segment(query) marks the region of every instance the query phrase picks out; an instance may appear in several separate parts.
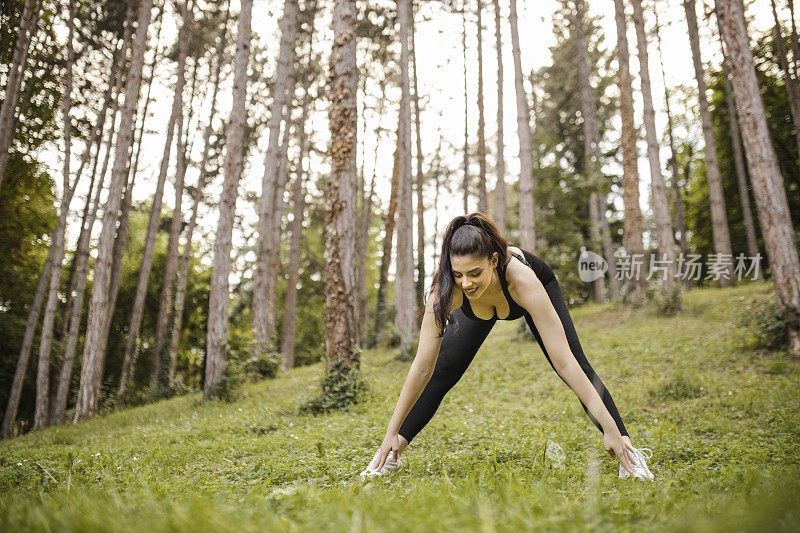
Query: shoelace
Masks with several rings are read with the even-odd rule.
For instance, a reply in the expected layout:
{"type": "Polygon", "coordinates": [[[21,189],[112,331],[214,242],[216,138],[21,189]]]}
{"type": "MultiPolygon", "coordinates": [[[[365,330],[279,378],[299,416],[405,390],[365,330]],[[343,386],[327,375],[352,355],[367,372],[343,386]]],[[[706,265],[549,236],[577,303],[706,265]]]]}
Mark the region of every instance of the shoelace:
{"type": "Polygon", "coordinates": [[[637,448],[639,449],[634,448],[634,453],[640,455],[645,459],[649,459],[653,457],[653,452],[651,449],[647,448],[637,448]],[[649,455],[645,455],[644,451],[645,452],[649,452],[649,455]]]}

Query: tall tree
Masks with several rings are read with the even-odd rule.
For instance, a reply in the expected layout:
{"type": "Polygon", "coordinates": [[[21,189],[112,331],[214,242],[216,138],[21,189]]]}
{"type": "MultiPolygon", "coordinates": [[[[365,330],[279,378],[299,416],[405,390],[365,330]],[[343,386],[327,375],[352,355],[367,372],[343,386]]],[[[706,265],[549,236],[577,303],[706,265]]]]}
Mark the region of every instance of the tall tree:
{"type": "Polygon", "coordinates": [[[111,262],[111,254],[114,243],[114,232],[121,200],[121,192],[127,176],[129,153],[133,131],[133,116],[138,100],[147,34],[150,23],[153,0],[140,0],[138,7],[138,16],[137,27],[131,50],[131,60],[125,88],[125,103],[121,117],[108,198],[104,207],[103,224],[98,244],[97,258],[95,262],[92,293],[89,308],[79,390],[75,411],[74,424],[84,418],[97,414],[103,355],[99,350],[101,343],[101,336],[108,309],[108,292],[111,262]]]}
{"type": "Polygon", "coordinates": [[[214,247],[214,261],[211,280],[204,387],[204,399],[208,399],[211,388],[227,370],[227,357],[226,348],[228,337],[229,276],[231,265],[232,232],[239,179],[242,173],[243,145],[246,124],[247,74],[251,36],[252,0],[242,0],[238,20],[237,46],[234,61],[234,81],[231,114],[226,136],[226,150],[224,162],[224,175],[223,190],[219,205],[219,218],[216,241],[214,247]]]}
{"type": "MultiPolygon", "coordinates": [[[[728,226],[724,195],[719,167],[717,150],[713,130],[713,125],[706,93],[705,73],[702,64],[696,14],[695,0],[684,0],[683,4],[686,15],[693,62],[698,88],[698,99],[700,107],[705,145],[705,158],[712,222],[712,229],[715,253],[724,258],[732,259],[732,251],[728,226]]],[[[722,261],[721,275],[719,279],[719,286],[724,287],[730,286],[732,270],[730,262],[722,261]]]]}
{"type": "Polygon", "coordinates": [[[484,106],[483,83],[483,75],[482,18],[483,4],[482,0],[477,0],[477,32],[478,74],[477,102],[478,108],[478,143],[477,152],[479,167],[478,200],[478,210],[484,213],[488,213],[488,204],[486,188],[486,150],[485,129],[484,106]]]}
{"type": "Polygon", "coordinates": [[[503,234],[506,234],[506,212],[505,169],[503,123],[504,118],[503,109],[503,72],[501,26],[501,18],[499,0],[492,0],[495,14],[495,31],[497,66],[497,134],[496,163],[497,181],[495,189],[494,221],[503,234]]]}
{"type": "Polygon", "coordinates": [[[270,276],[270,258],[279,254],[279,243],[271,242],[272,220],[279,203],[282,211],[282,188],[279,196],[278,173],[281,157],[280,135],[285,106],[291,107],[293,92],[289,94],[289,88],[294,86],[292,75],[296,55],[297,21],[299,10],[297,0],[287,0],[284,4],[284,12],[280,22],[281,40],[278,60],[273,87],[273,98],[268,126],[269,130],[269,140],[264,162],[265,167],[262,182],[262,190],[258,205],[259,211],[258,233],[255,268],[253,278],[252,324],[254,335],[252,348],[254,356],[268,351],[270,338],[275,329],[275,320],[274,311],[270,312],[269,298],[272,291],[271,284],[277,281],[270,276]]]}
{"type": "Polygon", "coordinates": [[[656,227],[659,260],[665,269],[662,279],[662,295],[668,300],[679,306],[680,302],[678,294],[673,295],[674,290],[681,288],[675,285],[676,270],[676,257],[674,251],[674,237],[672,231],[672,222],[670,217],[665,183],[661,170],[658,139],[655,122],[655,114],[650,83],[648,44],[644,24],[644,19],[641,0],[632,0],[633,8],[633,19],[637,37],[638,53],[640,68],[641,91],[643,97],[645,130],[648,149],[648,160],[650,165],[651,183],[650,193],[656,227]]]}
{"type": "MultiPolygon", "coordinates": [[[[783,179],[771,140],[745,25],[743,7],[737,0],[715,0],[728,58],[730,59],[731,77],[753,189],[766,250],[779,303],[785,308],[787,317],[796,316],[800,313],[800,262],[794,236],[783,179]]],[[[788,320],[787,332],[789,354],[800,357],[800,333],[796,321],[788,320]]]]}
{"type": "Polygon", "coordinates": [[[416,151],[416,172],[415,185],[417,205],[417,259],[416,268],[417,276],[415,288],[416,309],[423,305],[424,299],[425,277],[425,242],[423,188],[423,160],[421,136],[421,121],[419,99],[419,86],[417,72],[415,29],[413,6],[413,2],[410,8],[410,54],[412,69],[416,151]]]}
{"type": "Polygon", "coordinates": [[[325,306],[326,342],[326,377],[336,382],[334,387],[346,393],[360,380],[360,358],[355,336],[355,282],[353,274],[355,270],[355,202],[357,127],[356,101],[358,78],[356,59],[356,11],[355,0],[335,0],[333,10],[333,48],[331,54],[328,95],[330,99],[329,121],[331,138],[330,143],[331,170],[327,182],[328,205],[326,231],[325,306]],[[350,379],[354,373],[357,379],[350,379]]]}
{"type": "Polygon", "coordinates": [[[396,272],[394,284],[395,312],[395,326],[401,337],[401,357],[409,360],[412,356],[415,329],[414,306],[412,196],[411,162],[410,143],[411,138],[410,117],[409,44],[411,17],[410,0],[397,0],[397,15],[399,22],[399,36],[401,43],[400,68],[401,72],[401,98],[399,112],[398,140],[399,154],[398,206],[396,272]]]}
{"type": "Polygon", "coordinates": [[[782,30],[776,9],[775,0],[771,0],[771,6],[774,23],[774,35],[779,63],[784,77],[784,81],[788,97],[795,133],[795,140],[800,153],[800,87],[798,87],[798,80],[793,76],[789,65],[785,43],[782,30]]]}
{"type": "MultiPolygon", "coordinates": [[[[686,220],[682,196],[683,192],[680,184],[680,175],[673,131],[673,122],[670,104],[670,94],[668,89],[663,61],[663,55],[658,12],[654,5],[655,31],[659,53],[659,61],[664,89],[665,110],[667,117],[667,131],[670,148],[671,185],[673,190],[677,229],[680,235],[679,240],[681,253],[685,258],[689,255],[686,220]]],[[[684,285],[687,290],[691,287],[691,276],[684,276],[684,285]]]]}
{"type": "Polygon", "coordinates": [[[209,172],[211,144],[211,138],[214,130],[213,123],[216,113],[216,106],[219,89],[221,69],[228,37],[228,23],[230,16],[230,0],[227,0],[225,13],[215,59],[213,75],[213,85],[208,122],[204,131],[203,148],[199,169],[200,173],[197,184],[193,192],[193,204],[178,275],[178,281],[175,298],[174,321],[170,336],[170,369],[175,368],[176,364],[182,326],[189,269],[189,260],[191,253],[193,237],[196,228],[198,211],[205,187],[209,180],[209,172]]]}
{"type": "Polygon", "coordinates": [[[468,140],[469,134],[469,107],[468,96],[467,57],[466,30],[466,10],[467,0],[462,0],[462,42],[463,64],[464,86],[464,137],[463,160],[463,208],[464,214],[469,212],[468,206],[469,190],[469,144],[468,140]]]}
{"type": "MultiPolygon", "coordinates": [[[[644,255],[642,217],[639,201],[639,178],[637,165],[638,155],[636,147],[637,132],[634,120],[631,76],[629,66],[629,53],[627,37],[627,26],[623,1],[615,0],[615,18],[617,33],[617,54],[619,65],[618,73],[620,98],[620,111],[622,127],[621,141],[623,164],[624,239],[626,252],[631,261],[636,261],[637,257],[643,259],[644,255]]],[[[625,297],[626,301],[635,305],[645,297],[645,280],[633,270],[629,274],[627,270],[623,273],[630,277],[625,297]]]]}
{"type": "Polygon", "coordinates": [[[181,5],[181,28],[178,35],[178,57],[176,69],[177,78],[174,90],[171,112],[166,127],[166,135],[159,173],[150,210],[148,226],[142,258],[139,269],[136,293],[127,333],[128,335],[124,355],[122,376],[128,379],[132,371],[137,351],[139,332],[144,312],[145,300],[154,258],[156,238],[160,224],[163,193],[170,162],[171,149],[175,137],[175,130],[183,112],[183,94],[186,78],[185,74],[190,30],[193,20],[194,0],[185,0],[181,5]]]}
{"type": "Polygon", "coordinates": [[[50,354],[53,338],[53,332],[58,295],[61,284],[61,275],[65,246],[66,218],[77,182],[70,184],[71,136],[72,123],[70,116],[72,102],[71,95],[73,84],[74,42],[74,0],[69,0],[67,14],[68,33],[66,61],[65,84],[62,100],[62,109],[64,124],[63,194],[60,209],[59,223],[53,236],[51,246],[55,246],[54,259],[49,286],[48,296],[42,325],[36,383],[36,399],[33,429],[40,429],[50,425],[50,406],[48,401],[50,394],[50,354]]]}
{"type": "MultiPolygon", "coordinates": [[[[717,17],[720,43],[723,56],[722,71],[728,116],[734,156],[734,166],[745,228],[749,257],[756,257],[759,252],[754,222],[750,200],[750,194],[747,181],[744,158],[738,121],[738,117],[735,105],[732,86],[730,80],[730,72],[729,59],[722,40],[722,30],[719,26],[719,17],[717,17]]],[[[763,270],[758,269],[757,279],[763,282],[763,270]]]]}
{"type": "Polygon", "coordinates": [[[512,51],[514,63],[516,96],[517,104],[517,125],[519,141],[520,174],[518,187],[519,199],[520,234],[520,247],[533,252],[536,248],[536,229],[534,217],[533,174],[532,142],[531,138],[530,121],[527,98],[524,88],[524,80],[521,65],[521,58],[516,4],[516,0],[510,0],[510,14],[509,18],[511,29],[512,51]]]}
{"type": "MultiPolygon", "coordinates": [[[[577,42],[578,60],[578,70],[581,88],[581,109],[585,148],[584,162],[585,172],[592,185],[589,200],[589,210],[591,225],[592,245],[598,247],[602,246],[602,227],[600,216],[597,189],[600,179],[600,155],[599,144],[600,138],[594,92],[589,77],[589,68],[583,18],[584,8],[582,0],[575,0],[575,33],[577,42]]],[[[605,277],[600,277],[592,283],[595,302],[605,302],[605,277]]],[[[610,277],[614,277],[613,270],[610,277]]]]}
{"type": "Polygon", "coordinates": [[[9,156],[9,151],[14,133],[15,122],[14,118],[19,100],[19,93],[27,63],[28,54],[33,36],[36,32],[39,15],[38,0],[25,0],[19,22],[18,30],[11,62],[7,75],[3,101],[0,110],[0,186],[2,182],[9,156]]]}

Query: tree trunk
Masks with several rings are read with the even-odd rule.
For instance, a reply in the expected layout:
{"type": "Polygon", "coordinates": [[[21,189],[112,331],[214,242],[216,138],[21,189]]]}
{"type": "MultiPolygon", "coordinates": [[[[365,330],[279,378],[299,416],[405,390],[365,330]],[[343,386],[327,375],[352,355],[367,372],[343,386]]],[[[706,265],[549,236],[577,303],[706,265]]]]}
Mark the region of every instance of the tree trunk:
{"type": "Polygon", "coordinates": [[[252,324],[254,335],[252,350],[254,356],[266,353],[270,348],[270,338],[275,329],[275,314],[268,311],[271,285],[275,281],[270,279],[270,256],[276,253],[271,237],[271,225],[276,207],[275,201],[283,197],[277,194],[278,169],[281,157],[280,134],[285,105],[291,107],[292,94],[287,96],[287,83],[294,69],[297,29],[298,5],[297,0],[287,0],[284,4],[284,12],[280,22],[281,38],[279,56],[273,86],[273,97],[268,125],[269,131],[269,139],[264,164],[264,174],[262,180],[262,190],[258,205],[259,213],[258,232],[255,267],[253,275],[252,324]]]}
{"type": "Polygon", "coordinates": [[[93,286],[88,315],[80,384],[76,406],[74,422],[97,414],[99,395],[99,381],[102,370],[103,354],[99,352],[101,336],[108,309],[108,286],[111,263],[111,254],[114,243],[114,231],[121,198],[121,193],[127,174],[127,164],[133,131],[132,124],[133,114],[138,100],[147,34],[150,23],[153,0],[140,0],[137,30],[132,44],[131,65],[126,79],[124,112],[122,113],[108,198],[104,210],[103,227],[98,244],[98,254],[95,263],[93,286]]]}
{"type": "MultiPolygon", "coordinates": [[[[400,150],[398,142],[393,157],[393,167],[389,203],[384,224],[385,229],[378,288],[376,299],[375,322],[373,330],[376,342],[383,330],[385,322],[386,296],[388,282],[388,272],[391,261],[393,235],[397,217],[396,216],[399,193],[400,150]]],[[[398,123],[397,137],[399,140],[400,128],[398,123]]]]}
{"type": "MultiPolygon", "coordinates": [[[[410,7],[410,53],[412,68],[414,90],[413,94],[415,125],[416,155],[417,160],[416,169],[417,231],[417,261],[416,296],[415,317],[423,305],[426,273],[425,264],[425,243],[423,189],[423,159],[421,137],[421,122],[419,100],[419,86],[417,72],[414,12],[413,14],[413,1],[410,7]]],[[[416,321],[417,327],[421,326],[421,319],[416,321]]]]}
{"type": "MultiPolygon", "coordinates": [[[[770,136],[745,26],[744,17],[741,4],[735,0],[715,0],[716,7],[730,62],[732,81],[749,169],[767,254],[779,303],[785,307],[788,317],[800,313],[800,263],[790,216],[784,184],[770,136]]],[[[795,356],[800,356],[800,333],[795,322],[787,328],[788,352],[795,356]]]]}
{"type": "Polygon", "coordinates": [[[183,196],[185,185],[185,178],[191,147],[187,147],[188,131],[191,123],[192,101],[195,90],[195,83],[197,79],[197,68],[199,61],[195,60],[193,78],[188,117],[184,119],[183,114],[178,118],[177,149],[176,157],[177,165],[175,180],[175,199],[169,234],[166,265],[164,269],[158,313],[156,323],[156,333],[153,354],[153,362],[151,370],[151,384],[163,389],[171,386],[174,381],[174,370],[170,356],[167,338],[167,328],[172,327],[173,317],[173,298],[178,266],[178,252],[180,234],[183,226],[183,196]]]}
{"type": "Polygon", "coordinates": [[[187,230],[185,247],[181,259],[175,299],[174,322],[170,336],[170,368],[174,368],[176,365],[182,327],[189,268],[189,260],[194,231],[196,227],[198,211],[203,192],[208,180],[208,169],[210,150],[210,139],[213,132],[213,122],[216,112],[216,107],[220,81],[220,73],[227,41],[227,28],[230,15],[230,0],[226,4],[226,13],[223,22],[223,28],[216,54],[214,71],[212,75],[214,80],[213,85],[210,110],[208,123],[204,132],[202,159],[199,168],[200,174],[197,185],[194,190],[192,212],[187,230]]]}
{"type": "Polygon", "coordinates": [[[774,22],[774,37],[777,49],[779,63],[784,76],[784,80],[789,102],[793,125],[794,125],[796,145],[800,154],[800,90],[796,78],[792,76],[787,57],[787,53],[781,27],[777,13],[774,0],[771,0],[771,5],[774,22]]]}
{"type": "MultiPolygon", "coordinates": [[[[309,35],[309,49],[307,65],[303,72],[302,81],[304,92],[301,118],[299,124],[299,144],[300,150],[295,169],[295,174],[292,193],[293,199],[293,214],[289,255],[287,287],[285,295],[284,316],[282,325],[281,364],[281,370],[286,371],[294,366],[295,351],[294,353],[297,299],[297,286],[299,275],[300,259],[302,252],[303,230],[303,223],[305,207],[305,193],[303,183],[306,173],[303,167],[303,162],[308,152],[308,145],[306,129],[310,100],[309,89],[310,81],[309,72],[312,67],[313,35],[309,35]]],[[[364,209],[364,216],[368,216],[369,211],[364,209]]],[[[316,2],[313,9],[316,14],[316,2]]]]}
{"type": "Polygon", "coordinates": [[[672,223],[669,211],[666,188],[661,170],[658,139],[655,122],[655,114],[650,83],[648,44],[644,26],[644,21],[641,0],[632,0],[634,13],[633,19],[637,37],[638,53],[640,68],[641,91],[643,96],[644,110],[643,114],[648,151],[648,160],[650,165],[651,181],[651,199],[656,227],[658,251],[658,256],[661,263],[658,267],[666,267],[661,271],[662,281],[662,294],[667,301],[675,304],[680,307],[680,298],[677,293],[673,299],[673,292],[676,287],[675,283],[676,271],[676,259],[674,251],[674,237],[672,233],[672,223]]]}
{"type": "Polygon", "coordinates": [[[188,49],[188,37],[193,19],[194,2],[187,0],[181,3],[182,23],[178,38],[179,48],[176,70],[177,79],[174,91],[171,113],[166,126],[166,136],[160,168],[149,216],[147,232],[138,276],[136,293],[127,333],[127,339],[120,382],[120,390],[123,395],[127,386],[121,384],[127,382],[135,365],[139,331],[144,312],[144,308],[155,251],[155,242],[160,224],[163,193],[170,161],[170,155],[175,134],[176,125],[182,115],[183,101],[182,95],[185,84],[185,68],[188,49]]]}
{"type": "MultiPolygon", "coordinates": [[[[718,157],[713,130],[713,125],[706,95],[706,84],[704,78],[698,33],[695,6],[695,0],[684,0],[683,4],[687,19],[690,45],[692,50],[694,68],[698,86],[698,98],[700,106],[704,137],[706,148],[705,152],[707,176],[709,191],[709,200],[711,211],[713,240],[715,253],[722,259],[732,260],[732,253],[726,211],[724,195],[719,168],[718,157]]],[[[722,260],[721,265],[719,283],[719,287],[727,287],[731,285],[731,277],[732,271],[729,261],[722,260]]]]}
{"type": "Polygon", "coordinates": [[[50,406],[48,402],[50,394],[50,357],[58,296],[61,285],[61,276],[65,247],[66,220],[73,195],[78,182],[70,183],[71,137],[71,122],[70,117],[73,76],[74,49],[73,45],[74,33],[74,0],[69,0],[67,20],[68,31],[65,85],[62,100],[62,110],[64,122],[64,135],[63,192],[58,223],[50,245],[55,248],[53,264],[51,271],[48,296],[41,331],[36,386],[36,397],[33,430],[41,429],[50,425],[50,406]]]}
{"type": "Polygon", "coordinates": [[[516,5],[516,0],[510,0],[510,17],[512,52],[514,60],[515,83],[517,106],[517,122],[519,142],[520,175],[518,188],[519,194],[520,247],[532,252],[536,250],[536,238],[534,214],[534,204],[532,176],[533,172],[533,161],[531,151],[532,145],[528,105],[523,83],[524,80],[521,65],[520,49],[516,5]]]}
{"type": "MultiPolygon", "coordinates": [[[[722,40],[722,30],[719,26],[719,17],[717,17],[720,42],[723,59],[722,63],[726,100],[734,157],[734,163],[741,205],[746,232],[749,257],[756,257],[759,252],[748,187],[745,168],[745,164],[737,115],[730,78],[730,72],[729,59],[722,40]]],[[[759,269],[757,275],[758,281],[763,281],[763,271],[759,269]]]]}
{"type": "Polygon", "coordinates": [[[504,153],[504,140],[503,123],[504,119],[503,108],[503,72],[501,26],[501,18],[499,0],[493,0],[495,15],[495,26],[497,69],[497,136],[496,159],[497,182],[495,187],[494,220],[503,235],[507,235],[506,218],[505,166],[504,153]]]}
{"type": "Polygon", "coordinates": [[[477,94],[478,116],[478,146],[479,178],[478,191],[479,199],[478,211],[488,214],[488,203],[486,189],[486,152],[485,129],[483,85],[483,59],[482,36],[482,12],[483,6],[482,0],[477,0],[477,43],[478,65],[478,87],[477,94]]]}
{"type": "Polygon", "coordinates": [[[469,191],[469,142],[468,144],[469,131],[468,127],[469,123],[469,107],[467,85],[468,82],[467,71],[466,24],[466,6],[467,0],[462,0],[462,41],[463,63],[464,85],[464,137],[463,160],[463,169],[464,173],[463,180],[463,211],[465,215],[469,213],[468,205],[469,191]]]}
{"type": "Polygon", "coordinates": [[[233,98],[230,122],[227,131],[223,189],[219,210],[220,214],[216,239],[214,247],[214,263],[212,272],[207,335],[207,347],[204,384],[204,399],[208,398],[211,387],[226,370],[227,362],[227,354],[225,348],[228,336],[228,319],[229,287],[228,278],[231,266],[230,258],[232,233],[238,184],[242,170],[243,152],[243,144],[246,122],[246,89],[251,33],[252,0],[241,0],[236,54],[234,61],[234,75],[233,98]]]}
{"type": "Polygon", "coordinates": [[[795,21],[793,0],[788,0],[787,3],[790,11],[791,19],[791,44],[793,61],[792,62],[792,71],[794,79],[798,80],[798,73],[797,64],[800,59],[800,42],[798,42],[798,35],[795,21]]]}
{"type": "MultiPolygon", "coordinates": [[[[601,179],[600,173],[599,130],[597,122],[595,96],[590,82],[586,40],[583,23],[583,0],[575,0],[576,9],[575,32],[577,41],[578,61],[578,70],[581,86],[581,98],[585,152],[584,163],[584,172],[590,184],[589,211],[591,226],[592,248],[600,249],[602,242],[601,236],[602,226],[600,219],[600,208],[598,196],[596,190],[601,179]]],[[[601,276],[592,283],[594,300],[599,303],[604,302],[606,297],[605,278],[601,276]]],[[[614,272],[610,271],[612,278],[614,272]]]]}
{"type": "MultiPolygon", "coordinates": [[[[667,117],[667,131],[669,140],[671,156],[669,160],[672,175],[671,184],[673,190],[674,198],[677,228],[680,235],[679,241],[681,253],[684,258],[688,257],[689,251],[688,246],[687,231],[682,196],[682,191],[679,183],[680,179],[680,175],[674,141],[672,116],[670,106],[670,95],[667,86],[663,62],[663,54],[660,33],[660,25],[658,19],[658,10],[654,8],[655,22],[655,33],[657,41],[659,53],[659,60],[664,87],[665,109],[667,117]]],[[[692,283],[691,277],[685,276],[683,279],[685,289],[690,290],[692,283]]]]}
{"type": "Polygon", "coordinates": [[[399,161],[396,273],[394,285],[395,311],[395,326],[401,337],[400,358],[408,361],[413,357],[412,353],[415,333],[414,306],[412,197],[410,138],[411,138],[410,123],[409,50],[409,40],[411,16],[410,0],[397,0],[397,16],[399,20],[399,36],[401,43],[400,66],[401,99],[399,113],[398,141],[399,161]]]}
{"type": "Polygon", "coordinates": [[[339,365],[348,371],[359,371],[360,359],[355,338],[354,310],[355,294],[354,266],[355,262],[355,246],[354,231],[356,193],[355,189],[356,175],[355,161],[357,140],[356,92],[358,72],[356,62],[356,8],[354,0],[335,0],[332,21],[334,35],[329,77],[331,153],[331,170],[327,181],[328,208],[326,228],[326,262],[325,277],[326,373],[329,377],[334,367],[339,365]]]}
{"type": "Polygon", "coordinates": [[[19,98],[19,92],[22,82],[27,62],[28,53],[33,36],[36,32],[39,15],[39,10],[37,6],[37,0],[25,0],[21,16],[16,40],[12,57],[12,62],[9,68],[2,106],[0,110],[0,186],[2,182],[9,155],[9,151],[13,137],[15,124],[14,117],[19,98]]]}
{"type": "MultiPolygon", "coordinates": [[[[615,17],[617,33],[617,53],[619,65],[618,71],[620,98],[620,111],[622,127],[622,136],[621,141],[623,160],[623,197],[625,218],[624,223],[624,234],[627,259],[632,263],[644,260],[642,216],[639,201],[639,180],[637,164],[638,155],[636,147],[637,130],[634,123],[631,78],[629,67],[629,53],[626,33],[627,25],[622,0],[615,0],[615,17]]],[[[625,298],[628,303],[638,306],[645,297],[645,281],[642,275],[634,269],[629,272],[624,267],[623,278],[627,276],[629,280],[625,298]]]]}

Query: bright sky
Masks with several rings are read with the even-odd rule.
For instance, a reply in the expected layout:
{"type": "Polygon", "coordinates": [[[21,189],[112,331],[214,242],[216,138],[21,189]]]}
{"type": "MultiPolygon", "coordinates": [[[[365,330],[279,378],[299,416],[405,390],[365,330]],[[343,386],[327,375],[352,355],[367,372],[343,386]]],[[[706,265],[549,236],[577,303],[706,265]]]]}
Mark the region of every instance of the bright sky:
{"type": "MultiPolygon", "coordinates": [[[[460,168],[461,154],[456,147],[463,146],[464,111],[461,37],[462,17],[445,12],[440,2],[427,2],[416,16],[416,40],[421,102],[422,146],[426,168],[438,145],[440,136],[445,140],[442,153],[453,169],[460,168]]],[[[172,90],[165,82],[174,65],[158,67],[151,108],[134,195],[136,201],[153,196],[164,140],[163,127],[171,110],[172,90]]],[[[681,85],[694,86],[695,81],[681,0],[657,0],[665,54],[663,58],[669,88],[681,85]]],[[[549,48],[554,42],[550,20],[557,4],[556,0],[518,1],[518,9],[523,73],[550,63],[549,48]]],[[[376,136],[377,124],[374,111],[368,111],[364,139],[365,177],[372,177],[372,163],[377,144],[377,198],[383,205],[388,201],[399,93],[389,93],[381,126],[388,132],[376,136]]],[[[507,184],[516,182],[519,170],[514,75],[508,23],[508,1],[501,1],[504,75],[504,134],[507,184]]],[[[497,99],[494,12],[491,2],[484,2],[484,91],[488,164],[494,165],[497,99]]],[[[250,236],[257,217],[254,204],[244,200],[245,194],[259,195],[268,133],[265,129],[242,178],[236,212],[247,222],[246,235],[250,236]]],[[[631,70],[635,80],[636,123],[640,127],[639,160],[641,206],[647,216],[649,209],[649,173],[641,114],[635,35],[629,15],[629,48],[631,52],[631,70]]],[[[434,190],[426,190],[426,238],[441,232],[449,219],[462,213],[462,195],[458,187],[460,172],[452,194],[443,188],[437,209],[439,226],[434,227],[434,190]]],[[[277,54],[279,1],[255,0],[253,12],[254,38],[277,54]]],[[[477,57],[475,15],[468,14],[467,55],[470,142],[477,140],[477,57]]],[[[649,48],[651,80],[659,138],[666,127],[661,71],[655,42],[649,48]]],[[[590,0],[589,15],[599,16],[604,35],[603,48],[613,49],[617,42],[613,0],[590,0]]],[[[715,21],[702,22],[702,0],[698,2],[703,60],[718,65],[720,58],[715,21]]],[[[771,27],[772,17],[767,2],[757,1],[747,6],[751,35],[761,35],[771,27]]],[[[321,147],[328,145],[327,101],[317,101],[311,120],[314,141],[321,147]]],[[[196,238],[209,241],[205,262],[211,264],[210,246],[214,238],[218,215],[217,209],[204,209],[196,238]]],[[[327,55],[331,43],[330,12],[318,16],[314,47],[327,55]]],[[[69,243],[73,247],[77,239],[77,222],[89,180],[84,179],[73,202],[69,243]]],[[[221,90],[216,121],[227,120],[231,103],[231,77],[221,90]]],[[[57,146],[45,154],[60,187],[61,166],[57,146]]],[[[163,42],[172,43],[177,33],[174,15],[165,19],[163,42]]],[[[366,105],[373,107],[378,96],[377,80],[369,78],[366,105]]],[[[170,206],[175,202],[170,182],[175,171],[172,163],[163,201],[170,206]]],[[[329,166],[323,157],[311,160],[312,171],[324,174],[329,166]]],[[[645,1],[647,29],[653,28],[653,2],[645,1]]],[[[209,101],[193,105],[205,125],[209,101]]],[[[202,136],[197,133],[192,157],[199,162],[202,136]]],[[[237,230],[234,236],[234,249],[246,245],[245,235],[237,230]]],[[[430,239],[426,251],[428,274],[434,269],[430,239]]],[[[670,103],[675,114],[687,113],[676,97],[670,103]]],[[[195,185],[199,171],[191,167],[185,181],[195,185]]],[[[209,190],[213,198],[219,198],[220,179],[209,190]]],[[[273,76],[275,62],[272,58],[264,75],[273,76]]],[[[495,175],[487,176],[489,190],[494,189],[495,175]]],[[[692,131],[700,137],[699,114],[692,131]]],[[[662,169],[667,158],[667,148],[662,146],[662,169]]],[[[477,209],[477,197],[470,199],[470,210],[477,209]]],[[[238,0],[233,0],[232,12],[238,12],[238,0]]],[[[184,197],[184,210],[192,204],[184,197]]],[[[782,20],[788,21],[787,12],[782,14],[782,20]]],[[[232,280],[241,274],[233,271],[232,280]]],[[[82,146],[72,152],[82,153],[82,146]]],[[[604,142],[617,142],[609,137],[604,142]]]]}

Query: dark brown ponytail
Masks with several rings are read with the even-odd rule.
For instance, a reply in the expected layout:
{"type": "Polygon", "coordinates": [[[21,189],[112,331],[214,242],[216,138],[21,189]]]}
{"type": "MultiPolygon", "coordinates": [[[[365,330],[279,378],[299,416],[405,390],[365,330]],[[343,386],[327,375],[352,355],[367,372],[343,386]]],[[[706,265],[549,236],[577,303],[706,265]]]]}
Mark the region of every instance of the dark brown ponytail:
{"type": "Polygon", "coordinates": [[[443,234],[439,266],[434,274],[428,297],[434,297],[433,309],[436,323],[439,328],[438,337],[442,337],[454,310],[450,309],[455,282],[450,261],[450,255],[459,256],[468,255],[476,257],[485,257],[490,260],[495,251],[498,255],[498,265],[506,265],[508,261],[508,255],[507,251],[508,243],[492,220],[486,215],[480,212],[474,212],[465,216],[457,216],[449,222],[443,234]]]}

